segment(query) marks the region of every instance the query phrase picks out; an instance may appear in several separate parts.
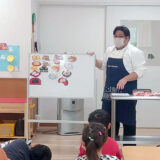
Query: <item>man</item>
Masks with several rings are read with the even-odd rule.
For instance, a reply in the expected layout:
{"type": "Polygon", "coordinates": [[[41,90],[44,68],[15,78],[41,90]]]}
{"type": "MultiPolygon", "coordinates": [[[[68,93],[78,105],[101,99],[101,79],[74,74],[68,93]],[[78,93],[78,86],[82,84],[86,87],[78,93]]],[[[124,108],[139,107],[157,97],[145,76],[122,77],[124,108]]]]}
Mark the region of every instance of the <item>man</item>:
{"type": "MultiPolygon", "coordinates": [[[[111,105],[110,94],[113,93],[127,93],[132,94],[132,90],[137,89],[137,79],[141,77],[143,75],[144,69],[145,60],[143,52],[129,43],[130,37],[130,32],[128,28],[124,26],[118,26],[114,29],[113,33],[114,39],[114,46],[108,47],[107,50],[106,54],[106,58],[104,61],[100,60],[96,60],[96,66],[100,69],[106,69],[106,80],[102,101],[102,109],[106,111],[111,114],[111,105]]],[[[123,125],[124,130],[123,135],[126,136],[132,135],[132,136],[136,134],[136,105],[137,101],[118,101],[116,105],[116,135],[118,135],[120,126],[120,121],[123,125]]],[[[95,53],[91,52],[90,51],[89,55],[93,55],[95,53]]]]}

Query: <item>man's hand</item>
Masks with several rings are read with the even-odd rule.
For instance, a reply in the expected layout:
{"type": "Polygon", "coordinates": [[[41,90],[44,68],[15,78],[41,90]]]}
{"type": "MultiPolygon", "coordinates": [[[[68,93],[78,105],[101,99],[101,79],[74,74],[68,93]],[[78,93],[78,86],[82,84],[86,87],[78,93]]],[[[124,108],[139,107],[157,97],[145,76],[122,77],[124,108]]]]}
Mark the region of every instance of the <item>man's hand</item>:
{"type": "Polygon", "coordinates": [[[87,52],[87,54],[91,56],[95,55],[95,52],[87,52]]]}
{"type": "Polygon", "coordinates": [[[123,78],[119,80],[117,84],[116,88],[120,90],[123,90],[127,82],[128,81],[124,78],[123,78]]]}

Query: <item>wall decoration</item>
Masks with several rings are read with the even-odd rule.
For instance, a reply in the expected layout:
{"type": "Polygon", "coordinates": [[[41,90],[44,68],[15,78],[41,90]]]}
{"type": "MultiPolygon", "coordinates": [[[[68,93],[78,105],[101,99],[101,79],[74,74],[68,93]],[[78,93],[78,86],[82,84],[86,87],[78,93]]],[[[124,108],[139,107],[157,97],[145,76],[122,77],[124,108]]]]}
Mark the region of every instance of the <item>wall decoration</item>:
{"type": "Polygon", "coordinates": [[[72,73],[70,72],[72,71],[67,70],[65,71],[63,71],[62,74],[64,77],[70,77],[72,73]]]}
{"type": "Polygon", "coordinates": [[[0,50],[7,50],[8,48],[6,43],[0,43],[0,50]]]}
{"type": "Polygon", "coordinates": [[[155,58],[155,56],[151,53],[148,54],[148,59],[152,59],[151,60],[155,58]]]}
{"type": "Polygon", "coordinates": [[[58,79],[58,83],[63,83],[66,87],[68,84],[68,80],[66,78],[62,77],[58,79]]]}
{"type": "Polygon", "coordinates": [[[41,85],[41,80],[38,78],[31,78],[29,82],[31,85],[41,85]]]}
{"type": "Polygon", "coordinates": [[[19,46],[15,45],[5,45],[5,50],[0,50],[0,71],[4,71],[15,72],[19,71],[19,46]],[[6,48],[7,46],[7,50],[6,48]]]}

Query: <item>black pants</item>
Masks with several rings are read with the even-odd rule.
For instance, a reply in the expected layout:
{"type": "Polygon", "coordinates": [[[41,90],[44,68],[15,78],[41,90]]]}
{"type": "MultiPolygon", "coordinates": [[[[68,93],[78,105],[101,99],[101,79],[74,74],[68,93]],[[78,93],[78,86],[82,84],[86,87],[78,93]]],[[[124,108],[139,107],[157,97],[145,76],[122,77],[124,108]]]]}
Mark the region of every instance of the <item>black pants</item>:
{"type": "MultiPolygon", "coordinates": [[[[135,136],[136,134],[136,126],[134,125],[129,125],[123,124],[123,136],[135,136]]],[[[116,131],[115,135],[118,136],[119,135],[120,123],[121,122],[116,122],[116,131]]],[[[108,130],[108,135],[111,136],[111,130],[108,130]]]]}
{"type": "MultiPolygon", "coordinates": [[[[134,125],[129,125],[123,124],[123,136],[135,136],[136,134],[136,126],[134,125]]],[[[120,123],[118,122],[116,122],[116,136],[118,136],[120,127],[120,123]]]]}

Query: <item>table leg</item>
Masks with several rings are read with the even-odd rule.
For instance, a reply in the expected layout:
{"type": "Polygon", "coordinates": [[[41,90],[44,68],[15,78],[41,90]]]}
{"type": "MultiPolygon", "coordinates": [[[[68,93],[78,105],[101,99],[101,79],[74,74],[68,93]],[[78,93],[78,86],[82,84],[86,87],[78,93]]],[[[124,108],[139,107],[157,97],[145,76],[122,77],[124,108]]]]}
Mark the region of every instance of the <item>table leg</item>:
{"type": "Polygon", "coordinates": [[[114,140],[115,138],[115,131],[116,119],[116,115],[115,117],[116,111],[116,100],[112,99],[111,102],[111,136],[114,140]]]}

